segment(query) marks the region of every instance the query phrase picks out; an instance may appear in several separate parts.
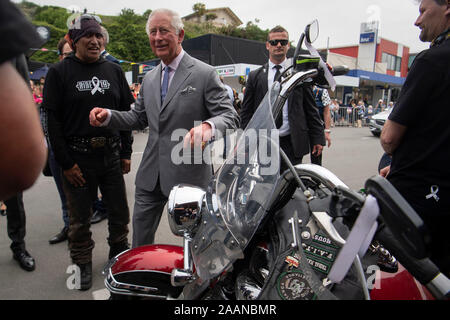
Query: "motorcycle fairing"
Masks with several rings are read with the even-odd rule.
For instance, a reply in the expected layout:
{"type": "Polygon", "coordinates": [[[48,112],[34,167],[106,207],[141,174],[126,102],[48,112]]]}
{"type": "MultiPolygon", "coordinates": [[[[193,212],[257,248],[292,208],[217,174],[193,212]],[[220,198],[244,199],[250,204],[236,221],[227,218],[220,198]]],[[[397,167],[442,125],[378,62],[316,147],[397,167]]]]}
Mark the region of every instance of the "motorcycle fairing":
{"type": "MultiPolygon", "coordinates": [[[[325,288],[321,282],[326,276],[341,246],[325,236],[324,232],[315,225],[306,199],[302,192],[297,191],[291,201],[282,209],[275,213],[273,220],[269,228],[271,240],[268,246],[270,254],[269,259],[270,276],[265,281],[258,299],[283,300],[293,300],[338,299],[363,299],[364,297],[354,271],[350,271],[342,283],[325,288]],[[298,247],[292,248],[295,240],[291,226],[291,219],[302,221],[298,229],[298,235],[308,231],[309,237],[297,237],[298,247]],[[326,257],[316,254],[314,248],[323,253],[327,251],[326,257]],[[319,266],[329,266],[325,269],[319,266]]],[[[348,231],[343,224],[335,221],[334,225],[341,234],[345,235],[348,231]]]]}
{"type": "Polygon", "coordinates": [[[272,115],[271,100],[279,90],[275,88],[268,92],[243,133],[238,139],[237,146],[230,154],[208,187],[206,194],[206,206],[202,213],[202,222],[192,241],[192,255],[198,276],[204,280],[208,280],[218,276],[229,267],[238,259],[243,257],[243,252],[268,211],[268,207],[274,188],[279,176],[279,148],[278,135],[272,115]]]}

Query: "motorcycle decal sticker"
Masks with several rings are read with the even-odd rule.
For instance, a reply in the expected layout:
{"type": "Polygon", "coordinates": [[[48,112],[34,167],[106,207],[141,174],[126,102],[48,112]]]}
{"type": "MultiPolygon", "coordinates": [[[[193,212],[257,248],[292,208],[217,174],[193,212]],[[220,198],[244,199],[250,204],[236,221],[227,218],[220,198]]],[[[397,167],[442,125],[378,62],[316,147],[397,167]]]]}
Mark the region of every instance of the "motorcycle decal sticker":
{"type": "Polygon", "coordinates": [[[336,257],[336,252],[334,251],[324,249],[326,248],[317,247],[319,246],[309,245],[303,244],[303,247],[307,254],[309,253],[310,254],[315,257],[324,259],[324,260],[332,262],[334,261],[336,257]]]}
{"type": "Polygon", "coordinates": [[[313,238],[313,242],[324,245],[334,248],[339,249],[339,246],[335,245],[331,239],[324,235],[318,232],[318,233],[315,234],[313,238]]]}
{"type": "Polygon", "coordinates": [[[289,269],[294,268],[292,267],[298,268],[299,264],[299,260],[294,257],[290,256],[287,256],[285,260],[286,263],[288,263],[288,267],[289,269]]]}
{"type": "Polygon", "coordinates": [[[277,288],[279,296],[284,300],[315,300],[317,297],[306,280],[302,272],[298,270],[291,271],[285,272],[280,275],[277,281],[277,288]]]}
{"type": "Polygon", "coordinates": [[[329,272],[331,268],[331,265],[323,263],[319,261],[313,259],[307,258],[308,263],[311,265],[314,270],[321,272],[327,275],[329,272]]]}
{"type": "Polygon", "coordinates": [[[340,248],[337,244],[328,237],[319,231],[312,237],[312,241],[306,243],[302,243],[302,248],[304,249],[308,262],[314,270],[318,271],[323,274],[328,275],[332,265],[336,258],[340,248]]]}

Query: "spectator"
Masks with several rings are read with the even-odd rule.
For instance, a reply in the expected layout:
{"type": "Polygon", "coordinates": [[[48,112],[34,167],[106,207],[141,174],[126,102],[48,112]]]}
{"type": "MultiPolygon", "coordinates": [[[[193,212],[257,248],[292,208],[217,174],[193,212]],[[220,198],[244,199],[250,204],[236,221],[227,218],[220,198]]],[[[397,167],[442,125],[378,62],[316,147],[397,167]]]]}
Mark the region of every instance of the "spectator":
{"type": "Polygon", "coordinates": [[[339,105],[337,99],[332,99],[331,102],[330,106],[331,122],[331,127],[334,127],[337,122],[338,124],[339,109],[339,105]]]}
{"type": "MultiPolygon", "coordinates": [[[[13,257],[19,264],[21,268],[27,271],[31,271],[35,270],[35,260],[26,249],[25,243],[26,225],[26,218],[22,192],[20,192],[8,199],[5,199],[7,222],[7,229],[8,235],[12,241],[11,246],[10,247],[13,253],[13,257]]],[[[12,60],[14,65],[26,83],[29,83],[29,74],[25,57],[22,55],[12,60]]]]}
{"type": "Polygon", "coordinates": [[[132,136],[130,132],[101,128],[94,128],[89,125],[89,113],[95,106],[106,105],[119,110],[129,110],[133,99],[123,71],[117,64],[110,63],[100,57],[100,49],[103,39],[101,28],[94,16],[84,14],[74,21],[66,37],[74,53],[49,69],[44,90],[44,106],[48,112],[48,121],[49,137],[56,159],[63,171],[63,184],[68,203],[70,219],[69,230],[69,246],[71,259],[81,270],[80,290],[88,290],[92,284],[92,251],[95,245],[90,230],[90,222],[92,215],[92,203],[96,196],[99,187],[109,212],[108,223],[109,234],[108,241],[110,248],[108,257],[111,258],[128,248],[128,234],[129,212],[123,174],[130,172],[132,136]]]}
{"type": "Polygon", "coordinates": [[[355,112],[355,116],[357,120],[357,127],[360,128],[362,127],[362,119],[364,118],[366,110],[365,109],[364,101],[363,100],[359,100],[357,105],[354,110],[355,112]]]}
{"type": "Polygon", "coordinates": [[[380,99],[375,107],[374,114],[377,114],[383,111],[384,111],[385,107],[384,103],[382,99],[380,99]]]}
{"type": "Polygon", "coordinates": [[[0,149],[2,153],[0,160],[0,200],[8,198],[30,187],[41,173],[44,166],[47,152],[43,133],[39,121],[38,113],[35,106],[29,86],[29,81],[25,81],[10,62],[10,60],[27,51],[34,46],[39,38],[34,28],[15,6],[9,1],[0,1],[0,33],[2,37],[2,49],[0,53],[0,77],[2,85],[0,87],[0,118],[2,122],[0,129],[0,149]]]}
{"type": "MultiPolygon", "coordinates": [[[[61,202],[62,216],[64,226],[59,233],[49,239],[49,244],[56,244],[68,240],[69,222],[69,216],[67,203],[66,196],[64,192],[62,180],[62,170],[55,158],[55,156],[49,139],[48,138],[48,129],[47,122],[48,124],[47,112],[45,108],[41,107],[40,109],[41,115],[41,120],[45,134],[47,139],[47,143],[49,151],[48,157],[48,161],[50,172],[54,179],[61,202]]],[[[67,57],[74,53],[73,52],[69,44],[65,38],[61,38],[57,46],[59,59],[60,61],[67,57]]]]}
{"type": "Polygon", "coordinates": [[[101,50],[101,57],[105,58],[107,60],[117,64],[120,64],[120,61],[115,57],[106,51],[106,48],[109,43],[109,34],[105,27],[101,26],[103,38],[103,42],[102,42],[100,50],[101,50]]]}
{"type": "Polygon", "coordinates": [[[179,14],[167,9],[156,9],[149,15],[146,28],[152,50],[161,60],[161,64],[145,75],[139,98],[136,101],[134,110],[123,112],[101,108],[94,108],[90,114],[91,125],[113,128],[142,130],[149,126],[148,140],[136,178],[136,189],[133,219],[133,247],[153,243],[157,228],[170,191],[177,184],[186,183],[206,188],[212,175],[212,166],[205,161],[200,164],[176,163],[171,155],[172,150],[180,145],[180,141],[174,141],[172,137],[174,130],[190,130],[184,138],[184,148],[192,146],[200,148],[214,136],[218,136],[229,128],[235,128],[238,122],[238,117],[215,69],[188,55],[181,46],[184,36],[183,24],[179,14]],[[193,128],[198,121],[202,123],[193,128]]]}
{"type": "Polygon", "coordinates": [[[373,113],[373,106],[371,105],[369,105],[366,111],[365,117],[366,121],[366,125],[368,125],[370,122],[371,117],[372,119],[373,113]]]}
{"type": "Polygon", "coordinates": [[[234,97],[233,105],[235,109],[239,116],[241,110],[242,102],[240,98],[239,99],[239,95],[235,89],[233,89],[233,93],[234,97]]]}
{"type": "Polygon", "coordinates": [[[26,59],[23,53],[28,50],[33,41],[31,37],[37,36],[32,27],[15,7],[11,6],[8,0],[0,3],[0,34],[7,36],[3,41],[5,47],[0,56],[0,77],[3,81],[0,91],[0,119],[7,130],[0,133],[0,145],[3,155],[0,165],[1,184],[6,186],[6,190],[0,186],[0,200],[4,199],[7,223],[6,229],[11,240],[11,249],[13,256],[23,270],[32,271],[36,269],[36,262],[27,250],[25,244],[26,220],[21,187],[17,189],[17,182],[9,180],[22,177],[16,173],[20,171],[34,170],[34,166],[24,153],[30,153],[38,159],[31,159],[41,166],[45,158],[45,147],[42,132],[40,128],[36,109],[31,99],[30,82],[29,74],[26,59]],[[24,37],[10,38],[23,29],[31,33],[24,37]],[[27,134],[36,134],[36,144],[31,142],[27,134]],[[3,145],[2,140],[13,146],[12,149],[3,145]],[[12,191],[16,192],[13,196],[7,195],[3,191],[12,193],[12,191]],[[13,149],[22,149],[19,154],[13,149]],[[13,175],[6,171],[5,170],[13,170],[13,175]],[[26,159],[14,158],[20,155],[26,159]],[[18,134],[14,132],[24,130],[18,134]],[[31,127],[22,127],[27,124],[31,127]],[[3,33],[4,29],[9,32],[3,33]],[[14,164],[18,165],[17,169],[14,164]]]}

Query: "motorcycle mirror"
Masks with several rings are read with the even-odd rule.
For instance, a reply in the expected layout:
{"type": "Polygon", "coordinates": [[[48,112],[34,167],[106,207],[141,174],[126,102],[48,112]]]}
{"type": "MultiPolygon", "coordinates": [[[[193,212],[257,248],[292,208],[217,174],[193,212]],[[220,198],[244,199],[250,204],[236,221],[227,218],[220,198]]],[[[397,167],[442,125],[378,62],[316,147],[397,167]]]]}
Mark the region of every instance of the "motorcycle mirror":
{"type": "Polygon", "coordinates": [[[314,42],[318,37],[319,33],[319,26],[318,21],[317,19],[305,26],[305,30],[301,35],[297,44],[297,45],[293,56],[295,60],[298,56],[304,40],[306,36],[306,40],[310,43],[314,42]]]}
{"type": "Polygon", "coordinates": [[[318,38],[319,34],[319,27],[318,20],[314,20],[314,21],[307,25],[305,29],[305,34],[306,38],[309,43],[313,43],[318,38]]]}
{"type": "Polygon", "coordinates": [[[168,215],[169,225],[173,233],[178,236],[183,236],[186,232],[190,233],[194,231],[200,221],[205,192],[203,189],[194,186],[186,185],[177,185],[170,192],[168,200],[168,215]]]}

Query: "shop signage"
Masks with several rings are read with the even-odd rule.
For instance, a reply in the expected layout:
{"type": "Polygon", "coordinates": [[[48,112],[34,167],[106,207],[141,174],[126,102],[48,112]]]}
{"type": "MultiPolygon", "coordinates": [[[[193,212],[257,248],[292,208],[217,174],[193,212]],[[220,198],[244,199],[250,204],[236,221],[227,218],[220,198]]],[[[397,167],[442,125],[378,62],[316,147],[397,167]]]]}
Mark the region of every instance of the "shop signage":
{"type": "Polygon", "coordinates": [[[235,67],[233,66],[230,66],[226,67],[218,68],[216,69],[219,76],[234,76],[235,74],[235,67]]]}
{"type": "Polygon", "coordinates": [[[360,34],[360,42],[361,44],[366,43],[373,43],[375,39],[375,32],[371,32],[369,33],[364,33],[360,34]]]}

